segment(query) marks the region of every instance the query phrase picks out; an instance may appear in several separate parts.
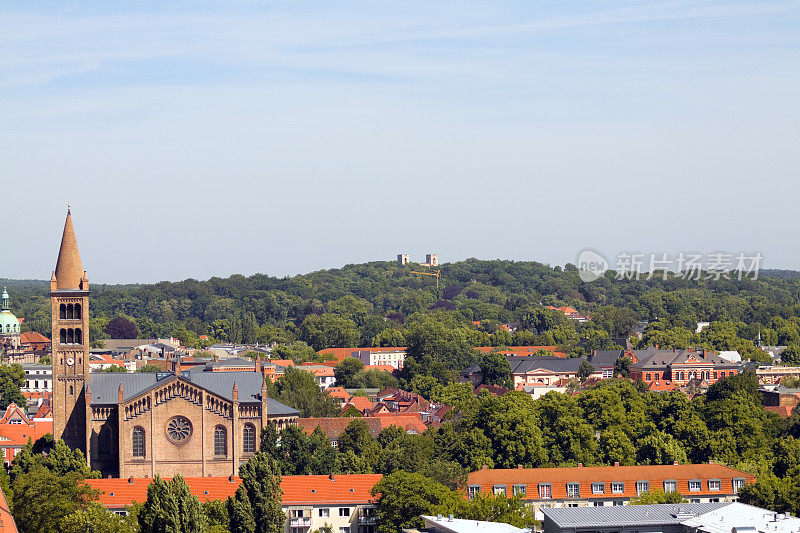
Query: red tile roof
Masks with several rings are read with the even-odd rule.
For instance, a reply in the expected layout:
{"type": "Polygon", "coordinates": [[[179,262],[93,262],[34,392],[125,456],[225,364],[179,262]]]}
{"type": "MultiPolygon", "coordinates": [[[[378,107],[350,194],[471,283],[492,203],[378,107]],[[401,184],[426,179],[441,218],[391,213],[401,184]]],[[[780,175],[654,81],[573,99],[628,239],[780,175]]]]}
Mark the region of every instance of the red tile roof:
{"type": "Polygon", "coordinates": [[[343,412],[347,407],[351,405],[363,413],[366,410],[370,410],[374,407],[374,403],[368,398],[361,396],[352,396],[342,407],[343,412]]]}
{"type": "Polygon", "coordinates": [[[39,333],[35,331],[29,331],[21,334],[20,337],[20,342],[24,344],[49,344],[51,343],[50,339],[39,333]]]}
{"type": "MultiPolygon", "coordinates": [[[[329,476],[325,475],[295,476],[284,476],[281,483],[283,494],[282,505],[323,504],[367,504],[375,499],[370,493],[371,489],[383,476],[379,474],[352,474],[329,476]]],[[[144,502],[147,497],[147,488],[151,482],[152,478],[133,478],[127,479],[112,478],[108,479],[87,479],[86,483],[102,492],[98,502],[109,508],[117,509],[129,506],[134,502],[144,502]]],[[[234,494],[241,481],[238,477],[231,480],[225,477],[190,477],[185,479],[191,491],[201,502],[224,499],[234,494]]]]}
{"type": "Polygon", "coordinates": [[[18,533],[18,530],[6,499],[2,491],[0,491],[0,533],[18,533]]]}
{"type": "Polygon", "coordinates": [[[765,406],[765,410],[776,413],[783,418],[788,418],[792,413],[795,407],[793,406],[765,406]]]}
{"type": "Polygon", "coordinates": [[[692,464],[684,465],[607,466],[595,467],[542,468],[528,469],[485,469],[468,474],[468,485],[480,485],[482,494],[492,494],[494,484],[505,484],[510,495],[514,484],[527,484],[527,499],[539,499],[537,486],[541,483],[550,483],[552,491],[551,499],[567,499],[566,484],[575,482],[580,483],[580,499],[607,498],[612,495],[610,482],[624,482],[624,491],[615,496],[632,498],[636,496],[636,482],[642,480],[649,481],[649,490],[664,490],[663,484],[665,480],[676,480],[678,492],[685,495],[703,495],[734,494],[732,483],[733,478],[744,478],[746,483],[753,483],[756,476],[719,464],[692,464]],[[701,479],[701,491],[688,492],[688,480],[701,479]],[[592,482],[605,482],[605,494],[592,494],[592,482]],[[708,484],[709,479],[719,479],[721,483],[720,491],[710,491],[708,484]]]}
{"type": "Polygon", "coordinates": [[[517,356],[524,356],[535,355],[535,353],[541,350],[546,350],[552,352],[555,356],[562,357],[568,357],[566,353],[557,351],[557,346],[522,346],[500,347],[490,347],[476,347],[475,349],[480,351],[483,353],[488,353],[494,350],[498,351],[506,355],[517,356]]]}
{"type": "Polygon", "coordinates": [[[676,390],[679,388],[671,381],[664,380],[660,381],[654,381],[648,384],[648,388],[650,391],[663,392],[667,392],[676,390]]]}

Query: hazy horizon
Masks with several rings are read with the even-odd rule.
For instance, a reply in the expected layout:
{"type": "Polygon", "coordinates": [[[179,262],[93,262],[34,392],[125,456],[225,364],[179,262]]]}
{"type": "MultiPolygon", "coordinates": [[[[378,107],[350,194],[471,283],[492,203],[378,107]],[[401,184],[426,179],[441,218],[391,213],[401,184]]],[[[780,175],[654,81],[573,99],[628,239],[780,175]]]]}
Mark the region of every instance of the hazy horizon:
{"type": "Polygon", "coordinates": [[[704,2],[588,3],[372,2],[251,2],[247,0],[96,5],[10,2],[0,6],[0,158],[6,229],[0,233],[0,278],[48,280],[55,264],[67,203],[71,204],[83,265],[93,283],[145,283],[260,273],[281,277],[410,254],[419,262],[431,251],[448,263],[471,257],[537,261],[557,266],[572,262],[585,247],[613,256],[620,251],[762,253],[765,268],[800,269],[800,250],[793,244],[800,163],[800,2],[704,2]]]}

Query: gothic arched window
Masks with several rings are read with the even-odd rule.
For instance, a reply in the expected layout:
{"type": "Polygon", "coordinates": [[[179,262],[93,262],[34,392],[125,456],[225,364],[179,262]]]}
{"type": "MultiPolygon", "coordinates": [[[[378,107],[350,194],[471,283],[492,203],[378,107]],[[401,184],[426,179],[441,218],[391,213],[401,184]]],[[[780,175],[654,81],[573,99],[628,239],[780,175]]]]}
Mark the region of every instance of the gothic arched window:
{"type": "Polygon", "coordinates": [[[222,426],[217,426],[214,431],[214,455],[217,456],[223,457],[227,456],[227,433],[226,429],[222,426]]]}
{"type": "Polygon", "coordinates": [[[255,453],[255,428],[252,424],[248,423],[244,425],[243,434],[243,453],[255,453]]]}
{"type": "Polygon", "coordinates": [[[143,428],[137,426],[133,429],[132,438],[132,447],[133,457],[138,458],[145,458],[145,432],[143,428]]]}
{"type": "Polygon", "coordinates": [[[60,304],[59,309],[59,318],[61,319],[65,319],[66,317],[66,308],[65,304],[60,304]]]}
{"type": "Polygon", "coordinates": [[[74,343],[79,344],[83,343],[82,342],[82,333],[81,329],[75,329],[74,334],[74,343]]]}
{"type": "Polygon", "coordinates": [[[61,329],[60,332],[60,343],[62,344],[66,344],[67,340],[67,334],[65,329],[61,329]]]}
{"type": "Polygon", "coordinates": [[[74,318],[77,319],[81,319],[81,304],[75,304],[74,307],[74,318]]]}

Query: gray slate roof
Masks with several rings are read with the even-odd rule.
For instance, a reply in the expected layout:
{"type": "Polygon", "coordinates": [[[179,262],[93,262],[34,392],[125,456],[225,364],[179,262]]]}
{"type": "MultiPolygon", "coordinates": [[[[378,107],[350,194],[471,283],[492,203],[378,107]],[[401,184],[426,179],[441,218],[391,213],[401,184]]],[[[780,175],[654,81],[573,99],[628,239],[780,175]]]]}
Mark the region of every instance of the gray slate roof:
{"type": "MultiPolygon", "coordinates": [[[[117,404],[119,385],[123,385],[123,401],[126,401],[174,377],[172,373],[96,373],[90,375],[90,384],[92,396],[92,405],[117,404]]],[[[210,392],[231,401],[234,381],[238,386],[240,403],[260,402],[263,376],[254,372],[237,372],[182,372],[182,378],[210,392]]],[[[269,397],[267,409],[270,415],[292,416],[301,414],[300,412],[269,397]]]]}
{"type": "Polygon", "coordinates": [[[597,369],[605,367],[614,367],[617,360],[624,353],[620,350],[598,350],[589,356],[589,362],[597,369]]]}
{"type": "Polygon", "coordinates": [[[716,510],[732,504],[729,502],[721,503],[677,504],[644,505],[565,508],[548,508],[542,509],[546,520],[551,522],[562,528],[612,527],[631,526],[646,526],[677,525],[691,517],[716,510]]]}

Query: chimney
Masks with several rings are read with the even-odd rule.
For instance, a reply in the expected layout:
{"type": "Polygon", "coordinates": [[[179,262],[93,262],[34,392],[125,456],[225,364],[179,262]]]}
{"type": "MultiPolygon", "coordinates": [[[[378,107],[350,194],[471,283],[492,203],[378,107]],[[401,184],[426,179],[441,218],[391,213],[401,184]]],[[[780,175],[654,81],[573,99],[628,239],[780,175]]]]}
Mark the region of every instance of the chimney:
{"type": "Polygon", "coordinates": [[[174,368],[174,372],[176,376],[180,376],[181,374],[181,369],[180,358],[176,357],[175,367],[174,368]]]}
{"type": "Polygon", "coordinates": [[[614,466],[620,466],[619,462],[614,462],[614,466]]]}
{"type": "Polygon", "coordinates": [[[655,344],[655,349],[657,350],[659,349],[659,345],[657,344],[655,344]]]}
{"type": "Polygon", "coordinates": [[[239,399],[239,392],[237,382],[234,382],[232,389],[232,401],[238,403],[239,399]]]}
{"type": "Polygon", "coordinates": [[[261,361],[259,356],[256,356],[255,365],[255,372],[257,373],[261,373],[261,361]]]}
{"type": "Polygon", "coordinates": [[[520,464],[518,464],[517,467],[518,469],[522,469],[524,467],[520,464]]]}
{"type": "Polygon", "coordinates": [[[91,390],[89,386],[88,385],[86,386],[85,401],[87,406],[91,405],[91,390]]]}
{"type": "Polygon", "coordinates": [[[123,386],[121,382],[118,389],[118,403],[123,403],[124,394],[123,393],[123,386]]]}
{"type": "Polygon", "coordinates": [[[578,462],[577,467],[581,468],[579,467],[583,467],[583,463],[579,463],[578,462]]]}
{"type": "Polygon", "coordinates": [[[673,465],[677,465],[680,463],[677,461],[673,461],[673,465]]]}
{"type": "Polygon", "coordinates": [[[482,465],[481,469],[484,470],[488,470],[488,466],[485,464],[483,465],[482,465]]]}

